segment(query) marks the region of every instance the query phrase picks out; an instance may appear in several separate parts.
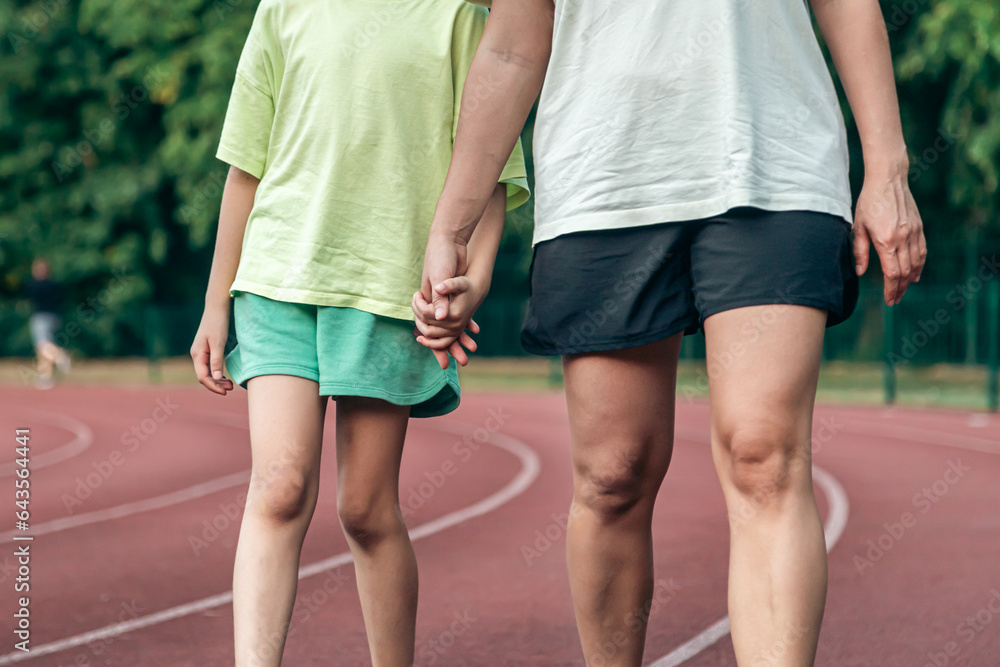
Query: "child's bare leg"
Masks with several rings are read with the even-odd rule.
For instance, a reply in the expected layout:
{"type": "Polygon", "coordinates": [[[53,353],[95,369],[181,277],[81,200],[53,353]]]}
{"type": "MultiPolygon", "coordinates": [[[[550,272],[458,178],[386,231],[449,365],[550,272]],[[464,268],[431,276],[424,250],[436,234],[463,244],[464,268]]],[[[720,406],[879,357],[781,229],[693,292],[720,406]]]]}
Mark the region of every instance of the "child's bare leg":
{"type": "Polygon", "coordinates": [[[373,667],[407,667],[413,664],[418,583],[416,558],[399,508],[398,485],[400,464],[409,411],[408,406],[398,406],[376,399],[345,397],[337,400],[338,510],[342,526],[354,557],[357,581],[373,667]]]}
{"type": "Polygon", "coordinates": [[[273,667],[279,665],[295,597],[301,546],[316,503],[323,427],[327,398],[319,396],[316,382],[292,376],[272,375],[253,378],[248,382],[250,429],[253,463],[245,513],[242,522],[234,570],[234,617],[237,667],[273,667]]]}

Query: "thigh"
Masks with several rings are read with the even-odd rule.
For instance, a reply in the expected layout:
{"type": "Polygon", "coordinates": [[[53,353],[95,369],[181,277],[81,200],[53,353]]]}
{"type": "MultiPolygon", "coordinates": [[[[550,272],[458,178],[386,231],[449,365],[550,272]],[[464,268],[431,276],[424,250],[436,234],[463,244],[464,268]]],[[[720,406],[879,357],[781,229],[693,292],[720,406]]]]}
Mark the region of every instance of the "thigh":
{"type": "Polygon", "coordinates": [[[564,358],[564,371],[576,476],[629,480],[646,483],[657,489],[669,464],[673,439],[676,370],[681,338],[679,334],[658,342],[638,347],[609,352],[569,355],[564,358]]]}
{"type": "Polygon", "coordinates": [[[250,434],[253,463],[252,484],[270,484],[280,479],[286,482],[315,484],[318,480],[324,421],[327,400],[319,395],[317,383],[300,377],[281,375],[262,375],[248,381],[248,399],[250,434]]]}
{"type": "MultiPolygon", "coordinates": [[[[714,446],[718,449],[731,447],[733,442],[741,441],[753,446],[785,448],[808,458],[811,418],[818,378],[827,313],[820,309],[804,306],[777,304],[732,309],[708,317],[704,324],[705,331],[714,446]]],[[[729,453],[716,450],[716,456],[729,453]]]]}
{"type": "Polygon", "coordinates": [[[365,506],[380,498],[398,498],[398,482],[403,448],[410,410],[410,406],[393,404],[379,399],[352,396],[338,398],[336,411],[338,487],[338,504],[342,503],[349,496],[351,500],[365,506]]]}

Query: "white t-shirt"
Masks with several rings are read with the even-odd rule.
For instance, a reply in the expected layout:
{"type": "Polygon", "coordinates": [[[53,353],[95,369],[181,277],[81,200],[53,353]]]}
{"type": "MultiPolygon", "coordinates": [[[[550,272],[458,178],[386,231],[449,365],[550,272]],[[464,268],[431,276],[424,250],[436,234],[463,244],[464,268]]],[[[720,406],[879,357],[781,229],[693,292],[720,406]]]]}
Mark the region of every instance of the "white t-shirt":
{"type": "Polygon", "coordinates": [[[852,221],[846,134],[837,96],[813,28],[806,0],[557,0],[552,53],[540,100],[534,135],[536,181],[535,244],[571,232],[629,227],[710,217],[741,205],[770,210],[806,210],[833,214],[852,221]]]}

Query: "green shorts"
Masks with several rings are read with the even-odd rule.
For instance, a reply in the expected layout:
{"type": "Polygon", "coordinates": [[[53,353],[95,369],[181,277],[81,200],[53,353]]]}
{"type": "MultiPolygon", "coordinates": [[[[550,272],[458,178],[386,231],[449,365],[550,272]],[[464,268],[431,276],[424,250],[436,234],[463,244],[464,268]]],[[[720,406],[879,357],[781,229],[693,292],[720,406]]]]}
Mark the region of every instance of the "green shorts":
{"type": "Polygon", "coordinates": [[[237,346],[226,358],[226,366],[234,382],[245,388],[250,379],[263,375],[292,375],[319,383],[319,394],[333,397],[358,396],[377,398],[399,405],[411,405],[411,417],[430,417],[446,414],[456,409],[461,401],[456,362],[452,358],[448,370],[442,370],[431,351],[415,341],[412,322],[380,316],[351,308],[322,306],[278,301],[247,292],[236,292],[234,310],[237,346]]]}

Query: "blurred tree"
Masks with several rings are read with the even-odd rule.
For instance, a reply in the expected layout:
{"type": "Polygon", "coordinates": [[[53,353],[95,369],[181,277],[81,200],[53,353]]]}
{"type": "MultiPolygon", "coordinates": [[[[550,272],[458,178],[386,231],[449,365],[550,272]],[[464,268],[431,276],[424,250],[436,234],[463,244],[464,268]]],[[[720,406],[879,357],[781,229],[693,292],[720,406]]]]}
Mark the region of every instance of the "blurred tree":
{"type": "Polygon", "coordinates": [[[0,257],[3,297],[0,344],[6,353],[26,353],[30,348],[16,299],[33,256],[50,256],[56,277],[72,286],[75,308],[66,314],[67,325],[77,322],[69,346],[89,354],[142,353],[142,306],[145,302],[197,301],[204,287],[215,220],[226,169],[213,158],[238,58],[257,3],[240,0],[38,0],[32,3],[0,0],[0,148],[0,257]],[[131,278],[126,282],[114,282],[115,271],[131,278]],[[109,295],[111,284],[121,288],[109,295]]]}
{"type": "MultiPolygon", "coordinates": [[[[198,304],[203,294],[226,167],[213,158],[236,66],[257,2],[243,0],[0,0],[0,353],[31,354],[20,291],[34,256],[49,256],[55,277],[70,287],[73,307],[65,316],[69,348],[88,354],[130,354],[143,352],[143,305],[150,303],[198,304]]],[[[933,252],[964,228],[999,235],[997,194],[1000,147],[1000,12],[994,0],[898,0],[882,3],[893,44],[905,130],[912,155],[911,183],[926,219],[933,252]]],[[[509,221],[493,290],[508,300],[524,294],[530,252],[531,210],[523,207],[509,221]]],[[[927,275],[947,282],[961,274],[961,262],[935,252],[927,275]]],[[[848,111],[855,189],[860,187],[860,151],[848,111]]]]}
{"type": "Polygon", "coordinates": [[[906,109],[912,136],[921,138],[922,144],[911,144],[913,155],[911,181],[923,180],[925,174],[937,179],[945,187],[946,198],[934,203],[950,213],[948,217],[959,224],[947,226],[953,234],[956,227],[963,225],[994,230],[1000,227],[998,189],[1000,162],[1000,6],[996,2],[980,0],[949,0],[931,4],[928,10],[920,14],[897,59],[897,73],[908,95],[906,109]],[[938,117],[934,126],[926,116],[928,102],[938,117]]]}

